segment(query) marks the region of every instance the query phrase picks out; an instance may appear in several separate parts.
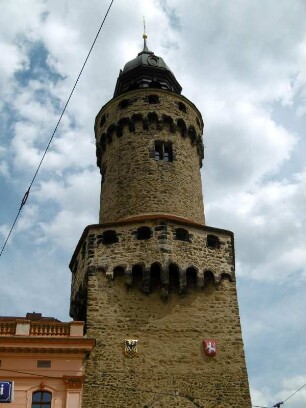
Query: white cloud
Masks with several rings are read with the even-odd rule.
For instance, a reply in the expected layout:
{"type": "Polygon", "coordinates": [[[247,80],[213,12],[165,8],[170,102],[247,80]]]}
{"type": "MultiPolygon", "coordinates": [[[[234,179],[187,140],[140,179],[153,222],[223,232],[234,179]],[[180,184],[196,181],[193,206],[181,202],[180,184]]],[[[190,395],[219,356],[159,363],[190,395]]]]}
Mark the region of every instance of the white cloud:
{"type": "Polygon", "coordinates": [[[213,100],[206,112],[208,118],[204,134],[205,154],[203,178],[204,182],[204,193],[208,188],[215,194],[223,195],[227,193],[251,188],[258,183],[263,176],[275,173],[279,168],[290,156],[296,142],[295,137],[284,128],[277,125],[264,111],[246,102],[232,102],[223,100],[223,104],[213,100]]]}
{"type": "Polygon", "coordinates": [[[87,225],[97,223],[98,217],[99,192],[97,187],[99,184],[99,175],[96,170],[92,171],[85,170],[80,172],[69,175],[64,179],[50,180],[46,182],[42,182],[34,194],[42,206],[49,201],[56,203],[59,209],[55,216],[40,222],[40,227],[44,236],[56,245],[61,241],[61,246],[71,251],[79,238],[83,230],[87,225]]]}
{"type": "Polygon", "coordinates": [[[306,259],[305,242],[305,213],[303,209],[305,201],[305,174],[300,174],[290,181],[286,180],[279,182],[270,182],[256,186],[252,191],[230,194],[219,200],[211,202],[207,207],[207,217],[210,225],[224,226],[230,229],[235,226],[236,245],[239,249],[237,256],[237,269],[239,274],[257,280],[271,281],[275,280],[279,282],[290,278],[305,275],[305,263],[306,259]]]}

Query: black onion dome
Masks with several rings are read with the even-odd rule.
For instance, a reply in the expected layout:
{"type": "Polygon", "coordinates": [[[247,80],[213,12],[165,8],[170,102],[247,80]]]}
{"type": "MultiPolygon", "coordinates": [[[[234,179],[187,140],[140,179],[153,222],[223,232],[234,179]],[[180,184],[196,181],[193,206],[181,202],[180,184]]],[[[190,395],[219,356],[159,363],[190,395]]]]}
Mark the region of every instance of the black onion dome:
{"type": "Polygon", "coordinates": [[[119,76],[117,80],[114,96],[115,97],[135,89],[148,88],[163,89],[174,92],[181,95],[182,88],[171,71],[162,58],[157,56],[147,48],[146,41],[146,36],[144,36],[144,48],[134,59],[126,63],[123,70],[120,70],[119,76]]]}

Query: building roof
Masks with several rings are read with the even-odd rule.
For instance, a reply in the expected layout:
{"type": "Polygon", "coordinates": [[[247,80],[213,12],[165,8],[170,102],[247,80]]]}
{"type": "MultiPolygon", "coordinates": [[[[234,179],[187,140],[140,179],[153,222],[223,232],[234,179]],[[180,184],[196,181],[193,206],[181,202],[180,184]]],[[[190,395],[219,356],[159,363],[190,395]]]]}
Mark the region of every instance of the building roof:
{"type": "Polygon", "coordinates": [[[143,50],[138,53],[137,57],[127,62],[122,71],[121,69],[117,81],[114,96],[115,97],[135,89],[150,88],[162,89],[181,94],[182,88],[176,79],[174,75],[165,62],[162,57],[156,56],[153,52],[148,49],[146,41],[147,36],[143,35],[144,43],[143,50]]]}

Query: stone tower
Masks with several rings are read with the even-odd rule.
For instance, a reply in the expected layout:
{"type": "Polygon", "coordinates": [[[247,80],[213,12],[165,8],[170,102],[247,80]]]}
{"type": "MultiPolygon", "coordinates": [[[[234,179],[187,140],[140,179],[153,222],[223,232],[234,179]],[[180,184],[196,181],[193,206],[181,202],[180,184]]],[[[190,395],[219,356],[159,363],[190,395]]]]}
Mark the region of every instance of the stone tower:
{"type": "Polygon", "coordinates": [[[96,118],[95,127],[97,163],[102,176],[99,224],[86,226],[71,260],[72,281],[70,314],[74,319],[86,321],[88,336],[96,338],[97,345],[86,364],[86,377],[82,408],[206,407],[242,408],[251,406],[241,331],[235,281],[234,237],[232,232],[205,225],[200,169],[203,158],[203,122],[201,114],[193,103],[181,95],[182,88],[164,61],[148,49],[144,34],[144,49],[120,71],[113,98],[103,106],[96,118]]]}

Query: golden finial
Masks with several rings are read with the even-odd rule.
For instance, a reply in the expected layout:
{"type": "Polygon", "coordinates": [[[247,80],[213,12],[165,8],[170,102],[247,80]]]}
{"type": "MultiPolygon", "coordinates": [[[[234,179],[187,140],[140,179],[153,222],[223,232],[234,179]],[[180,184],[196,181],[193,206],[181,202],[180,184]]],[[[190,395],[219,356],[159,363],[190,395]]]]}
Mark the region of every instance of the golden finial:
{"type": "Polygon", "coordinates": [[[143,38],[145,41],[147,39],[146,28],[145,22],[145,18],[143,15],[143,25],[144,29],[143,38]]]}

